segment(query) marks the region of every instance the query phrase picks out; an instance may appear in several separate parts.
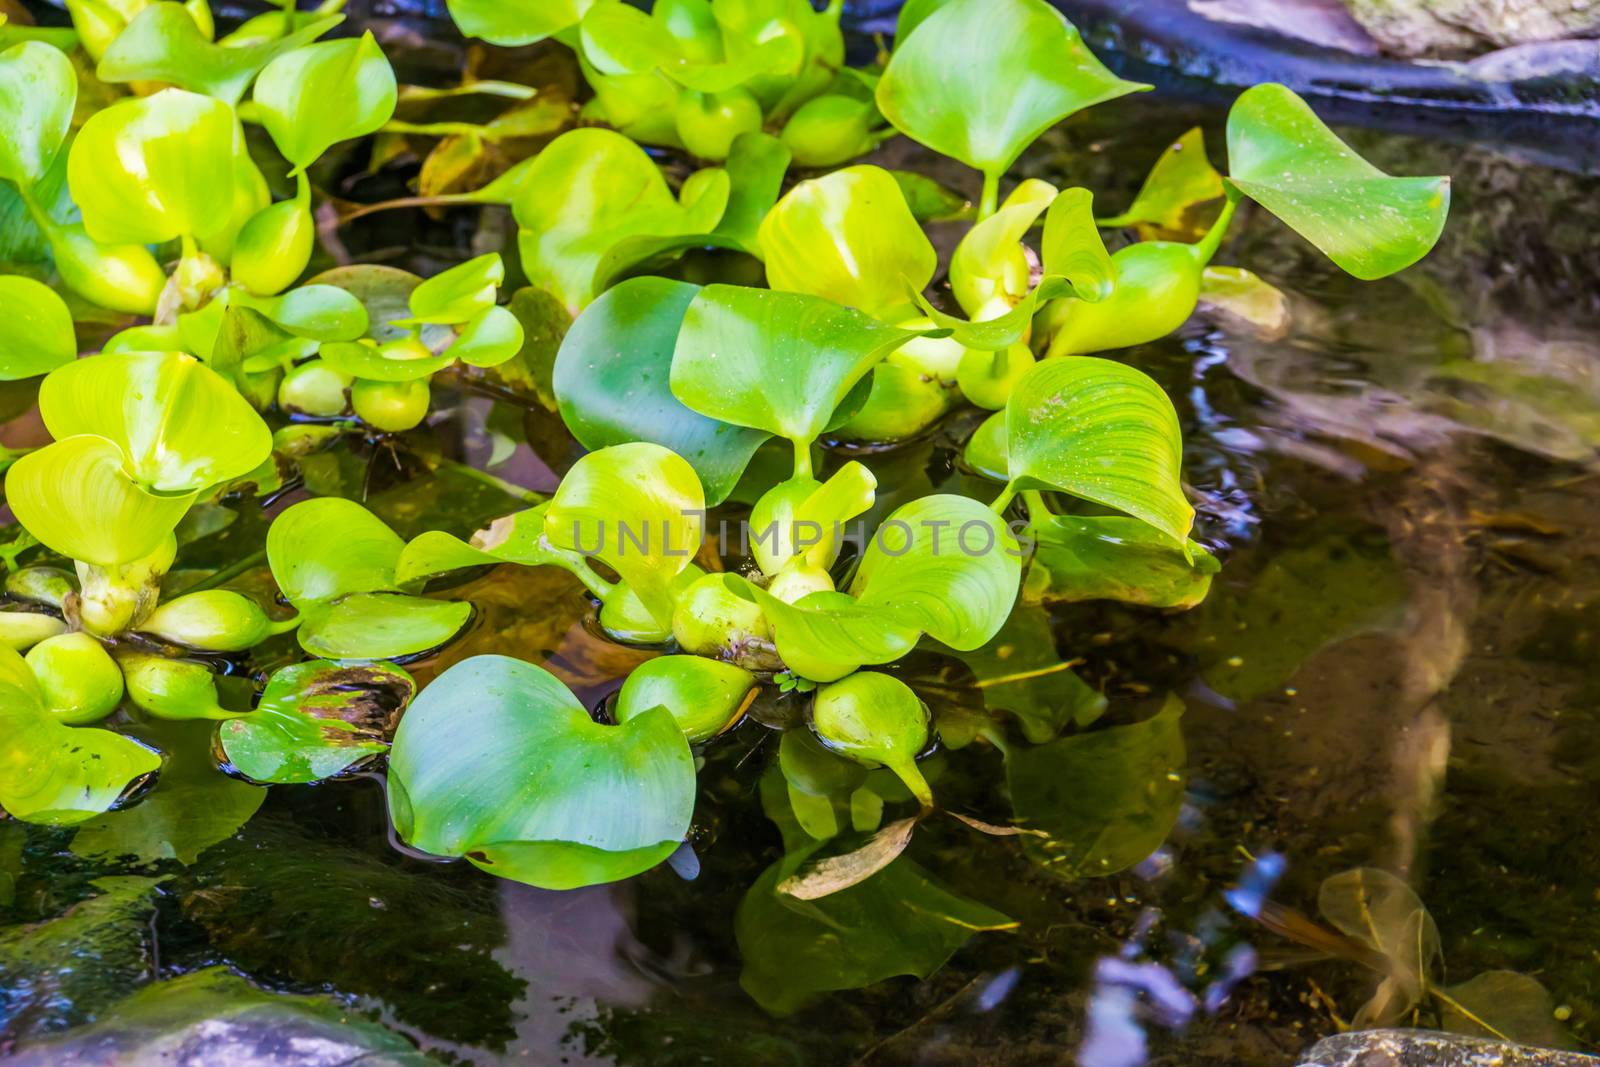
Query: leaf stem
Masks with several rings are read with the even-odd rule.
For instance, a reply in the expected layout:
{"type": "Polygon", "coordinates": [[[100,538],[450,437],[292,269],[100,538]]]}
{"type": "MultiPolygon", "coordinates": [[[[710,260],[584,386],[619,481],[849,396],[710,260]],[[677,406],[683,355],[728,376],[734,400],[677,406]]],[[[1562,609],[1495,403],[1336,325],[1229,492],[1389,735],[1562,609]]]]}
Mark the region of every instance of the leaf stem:
{"type": "Polygon", "coordinates": [[[424,136],[437,136],[468,135],[477,136],[487,141],[494,141],[516,136],[516,131],[509,129],[497,130],[485,125],[463,122],[448,121],[429,123],[416,123],[392,119],[381,127],[380,132],[391,133],[406,133],[424,136]]]}
{"type": "Polygon", "coordinates": [[[794,438],[793,442],[795,454],[794,473],[794,478],[813,478],[813,470],[810,441],[794,438]]]}
{"type": "Polygon", "coordinates": [[[999,173],[985,173],[983,181],[982,191],[978,211],[978,222],[994,214],[998,207],[999,173]]]}
{"type": "Polygon", "coordinates": [[[1032,490],[1021,493],[1028,513],[1030,526],[1037,528],[1054,516],[1054,513],[1050,510],[1043,497],[1042,491],[1032,490]]]}
{"type": "Polygon", "coordinates": [[[1236,213],[1242,195],[1230,185],[1227,191],[1227,200],[1220,214],[1204,237],[1192,247],[1202,266],[1208,265],[1217,252],[1236,213]]]}
{"type": "Polygon", "coordinates": [[[208,577],[182,590],[181,595],[217,588],[235,577],[252,569],[266,560],[266,552],[264,548],[254,552],[215,572],[208,577]]]}
{"type": "Polygon", "coordinates": [[[1014,483],[1008,482],[999,496],[990,504],[990,509],[997,514],[1003,514],[1016,496],[1017,490],[1014,483]]]}

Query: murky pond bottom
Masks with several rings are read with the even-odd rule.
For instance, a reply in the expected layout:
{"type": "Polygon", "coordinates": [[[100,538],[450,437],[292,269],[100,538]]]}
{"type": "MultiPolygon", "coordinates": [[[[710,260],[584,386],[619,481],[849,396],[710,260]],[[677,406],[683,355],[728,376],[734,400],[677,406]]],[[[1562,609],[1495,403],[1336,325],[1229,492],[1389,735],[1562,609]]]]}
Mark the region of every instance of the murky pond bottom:
{"type": "MultiPolygon", "coordinates": [[[[1371,1012],[1385,975],[1408,1023],[1462,1026],[1472,980],[1509,1008],[1519,1034],[1592,1048],[1600,983],[1600,536],[1599,181],[1527,166],[1471,146],[1351,132],[1353,143],[1386,170],[1454,175],[1454,210],[1441,247],[1420,266],[1386,283],[1355,283],[1266,216],[1247,219],[1219,260],[1247,265],[1292,295],[1294,325],[1276,340],[1229,320],[1197,318],[1175,338],[1122,354],[1168,387],[1184,420],[1186,475],[1198,504],[1198,534],[1225,562],[1205,604],[1181,614],[1094,603],[1022,610],[1008,629],[1010,667],[920,657],[901,672],[933,707],[946,742],[930,771],[942,807],[994,827],[1022,815],[1073,844],[1067,853],[940,814],[921,823],[890,879],[799,913],[771,902],[794,829],[773,821],[779,722],[799,711],[782,699],[707,749],[690,855],[619,885],[557,894],[405,854],[392,845],[381,777],[261,791],[195,774],[146,800],[136,829],[51,831],[0,821],[0,1052],[97,1019],[134,990],[220,964],[277,994],[317,994],[408,1036],[447,1063],[1066,1064],[1147,1046],[1151,1064],[1287,1066],[1314,1040],[1371,1012]],[[1391,964],[1337,932],[1338,875],[1365,867],[1398,874],[1417,894],[1395,935],[1424,933],[1428,989],[1407,998],[1391,964]],[[991,744],[956,744],[994,711],[1012,729],[1032,715],[1071,721],[1083,691],[1063,673],[1029,669],[1063,661],[1108,704],[1092,725],[1005,762],[991,744]]],[[[498,650],[543,664],[597,705],[642,655],[595,638],[575,582],[505,567],[454,591],[480,608],[474,632],[418,672],[420,682],[467,655],[498,650]]],[[[1099,109],[1044,138],[1021,169],[1121,204],[1165,142],[1200,121],[1218,145],[1221,115],[1148,100],[1099,109]]],[[[470,457],[497,433],[518,447],[507,473],[531,488],[571,458],[560,427],[466,399],[450,449],[470,457]]],[[[945,487],[962,479],[940,437],[865,459],[885,486],[945,487]]],[[[369,458],[402,520],[489,507],[469,486],[417,491],[381,452],[369,458]]],[[[208,756],[203,738],[178,750],[197,769],[208,756]]],[[[886,150],[898,165],[926,165],[901,144],[886,150]]]]}

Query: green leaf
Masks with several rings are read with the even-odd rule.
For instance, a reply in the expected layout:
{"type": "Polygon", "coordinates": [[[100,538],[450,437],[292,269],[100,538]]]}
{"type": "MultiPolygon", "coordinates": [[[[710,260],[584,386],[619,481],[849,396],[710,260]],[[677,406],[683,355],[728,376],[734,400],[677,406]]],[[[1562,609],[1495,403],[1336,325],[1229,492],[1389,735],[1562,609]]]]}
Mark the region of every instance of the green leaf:
{"type": "MultiPolygon", "coordinates": [[[[399,340],[410,336],[410,329],[391,325],[396,321],[404,321],[410,314],[409,297],[424,281],[418,275],[397,268],[375,264],[360,264],[329,270],[313,277],[304,288],[333,288],[342,290],[365,310],[365,323],[362,330],[342,340],[355,340],[364,334],[381,343],[399,340]]],[[[450,329],[440,326],[423,327],[422,340],[431,348],[449,339],[450,329]]]]}
{"type": "Polygon", "coordinates": [[[618,694],[612,713],[617,723],[624,723],[657,707],[664,708],[671,714],[690,743],[701,743],[732,727],[743,713],[750,693],[756,684],[755,676],[737,665],[697,655],[666,655],[650,660],[630,673],[618,694]]]}
{"type": "Polygon", "coordinates": [[[738,135],[733,142],[725,165],[730,181],[730,196],[725,211],[712,236],[727,238],[749,254],[760,256],[759,230],[763,221],[778,201],[784,177],[791,163],[791,152],[781,140],[761,131],[748,131],[738,135]]]}
{"type": "Polygon", "coordinates": [[[802,182],[785,194],[760,225],[759,238],[769,284],[773,289],[813,295],[878,316],[907,302],[907,285],[920,292],[931,280],[938,265],[936,252],[913,216],[893,175],[879,167],[865,165],[841,169],[823,177],[802,182]]]}
{"type": "Polygon", "coordinates": [[[896,169],[889,172],[900,186],[903,195],[914,217],[921,223],[951,221],[970,217],[973,205],[965,197],[941,184],[936,180],[916,172],[896,169]]]}
{"type": "Polygon", "coordinates": [[[682,458],[660,445],[640,442],[613,446],[583,456],[564,477],[546,512],[545,538],[557,548],[592,556],[613,568],[658,623],[669,625],[673,610],[672,581],[688,567],[701,546],[706,504],[696,471],[682,458]]]}
{"type": "Polygon", "coordinates": [[[112,83],[139,81],[165,82],[236,105],[258,73],[273,59],[287,50],[309,44],[344,21],[342,14],[317,19],[281,38],[230,45],[214,43],[182,3],[154,2],[139,12],[104,53],[95,71],[101,81],[112,83]]]}
{"type": "Polygon", "coordinates": [[[153,864],[172,858],[185,865],[193,864],[204,850],[234,835],[254,815],[266,798],[266,790],[223,774],[212,759],[212,725],[208,723],[154,721],[132,727],[128,734],[166,754],[161,774],[153,790],[132,808],[103,814],[81,825],[69,845],[73,854],[95,860],[114,860],[132,856],[139,864],[153,864]]]}
{"type": "Polygon", "coordinates": [[[1176,548],[1168,538],[1140,520],[1116,516],[1056,516],[1044,525],[1034,525],[1031,531],[1037,545],[1024,588],[1024,600],[1046,604],[1104,599],[1159,608],[1191,608],[1203,601],[1221,564],[1202,545],[1190,540],[1185,549],[1176,548]]]}
{"type": "Polygon", "coordinates": [[[269,681],[255,712],[220,724],[218,740],[231,767],[255,781],[276,784],[309,783],[331,778],[373,755],[387,751],[397,717],[415,693],[415,683],[403,669],[387,664],[354,667],[323,660],[292,665],[276,672],[269,681]]]}
{"type": "Polygon", "coordinates": [[[467,322],[495,305],[499,285],[504,281],[505,267],[499,253],[489,253],[457,265],[424,281],[411,291],[409,298],[410,319],[392,322],[398,327],[428,324],[458,325],[467,322]]]}
{"type": "Polygon", "coordinates": [[[1044,0],[952,0],[924,18],[909,37],[899,41],[875,93],[880,110],[895,127],[914,140],[992,176],[1003,174],[1039,135],[1075,111],[1150,87],[1114,77],[1088,50],[1077,31],[1044,0]]]}
{"type": "Polygon", "coordinates": [[[462,856],[491,873],[545,888],[564,889],[619,880],[652,868],[678,847],[689,828],[695,797],[695,767],[684,735],[664,708],[647,711],[618,726],[601,726],[554,676],[534,665],[500,656],[476,656],[452,667],[421,693],[402,720],[390,756],[390,813],[401,838],[414,847],[440,856],[462,856]]]}
{"type": "Polygon", "coordinates": [[[685,313],[700,287],[659,277],[628,279],[596,300],[575,321],[562,342],[554,368],[555,391],[564,421],[584,447],[591,450],[642,440],[668,448],[692,464],[704,488],[707,505],[715,506],[727,498],[768,433],[712,419],[687,407],[672,393],[670,368],[685,313]]]}
{"type": "Polygon", "coordinates": [[[51,374],[40,388],[39,407],[46,426],[57,439],[93,433],[115,441],[125,455],[127,473],[147,488],[160,493],[191,493],[238,478],[257,468],[271,453],[271,433],[262,418],[228,381],[191,356],[179,352],[133,353],[94,356],[67,364],[51,374]]]}
{"type": "Polygon", "coordinates": [[[196,497],[194,493],[177,496],[157,496],[125,473],[123,450],[112,440],[89,434],[67,437],[18,459],[6,474],[5,486],[9,507],[28,532],[55,551],[70,558],[107,567],[140,559],[155,552],[170,536],[196,497]]]}
{"type": "Polygon", "coordinates": [[[969,651],[988,643],[1004,623],[1015,602],[1021,574],[1021,550],[999,517],[990,509],[967,497],[939,494],[918,499],[895,510],[880,524],[849,588],[862,608],[872,609],[899,624],[922,631],[956,650],[969,651]]]}
{"type": "Polygon", "coordinates": [[[475,367],[493,367],[505,362],[518,354],[524,343],[523,329],[516,315],[505,307],[491,306],[483,310],[466,323],[455,341],[444,355],[475,367]]]}
{"type": "MultiPolygon", "coordinates": [[[[959,655],[975,677],[984,708],[1009,712],[1019,721],[1022,733],[1030,743],[1041,744],[1055,739],[1068,725],[1087,726],[1106,712],[1107,700],[1070,669],[1057,650],[1055,634],[1047,611],[1035,605],[1018,605],[999,632],[981,648],[959,655]]],[[[949,703],[939,704],[937,723],[942,743],[955,748],[960,739],[947,722],[955,708],[949,703]]]]}
{"type": "Polygon", "coordinates": [[[110,808],[134,781],[161,768],[160,755],[131,739],[104,729],[65,727],[47,714],[35,693],[13,681],[28,670],[18,654],[0,646],[0,808],[22,821],[60,825],[79,823],[110,808]]]}
{"type": "Polygon", "coordinates": [[[77,358],[77,344],[71,313],[62,299],[48,286],[21,275],[2,275],[0,279],[0,380],[17,380],[45,374],[77,358]]]}
{"type": "Polygon", "coordinates": [[[914,626],[896,622],[877,609],[860,605],[848,593],[823,591],[811,593],[790,604],[737,576],[727,575],[722,578],[730,589],[757,602],[771,624],[774,644],[785,664],[801,677],[820,682],[835,681],[864,666],[891,663],[907,654],[916,644],[921,632],[914,626]]]}
{"type": "Polygon", "coordinates": [[[973,318],[981,321],[993,317],[1020,301],[1030,288],[1031,264],[1021,243],[1023,238],[1057,197],[1057,187],[1038,179],[1028,179],[1017,186],[995,212],[972,227],[958,245],[952,257],[949,274],[952,291],[961,307],[973,318]]]}
{"type": "Polygon", "coordinates": [[[1121,248],[1111,259],[1116,284],[1105,298],[1093,303],[1080,300],[1059,301],[1046,307],[1036,322],[1036,330],[1050,337],[1048,353],[1052,357],[1084,354],[1143,344],[1164,337],[1184,324],[1196,307],[1207,253],[1202,245],[1148,240],[1121,248]]]}
{"type": "Polygon", "coordinates": [[[1369,281],[1391,275],[1420,260],[1437,242],[1449,210],[1449,177],[1390,177],[1360,157],[1332,132],[1300,97],[1282,85],[1266,84],[1249,89],[1238,98],[1229,114],[1227,129],[1231,185],[1266,208],[1355,277],[1369,281]]]}
{"type": "Polygon", "coordinates": [[[1092,195],[1087,189],[1073,188],[1062,191],[1052,202],[1046,214],[1041,244],[1041,259],[1045,275],[1064,277],[1071,282],[1075,295],[1082,301],[1099,302],[1112,294],[1116,279],[1115,265],[1105,246],[1093,217],[1092,195]]]}
{"type": "Polygon", "coordinates": [[[435,600],[397,593],[367,592],[351,594],[329,603],[310,605],[304,609],[305,619],[296,633],[301,647],[314,656],[337,661],[371,661],[416,656],[448,644],[472,619],[471,603],[435,600]]]}
{"type": "Polygon", "coordinates": [[[673,196],[654,161],[628,138],[610,130],[591,128],[568,131],[541,151],[514,206],[524,269],[531,283],[556,295],[575,316],[598,295],[596,279],[604,255],[626,238],[708,234],[719,223],[728,202],[729,184],[725,171],[710,172],[713,176],[687,187],[683,202],[673,196]]]}
{"type": "Polygon", "coordinates": [[[1114,874],[1142,862],[1163,844],[1177,820],[1183,802],[1186,753],[1180,726],[1183,704],[1169,696],[1160,713],[1140,723],[1077,734],[1041,745],[1012,747],[1006,754],[1007,783],[1017,823],[1046,836],[1025,835],[1024,847],[1031,858],[1051,873],[1068,880],[1114,874]]]}
{"type": "Polygon", "coordinates": [[[448,353],[430,354],[427,348],[406,340],[379,345],[368,342],[344,342],[322,344],[319,350],[321,358],[325,363],[346,375],[375,382],[408,382],[428,378],[454,363],[456,358],[448,353]]]}
{"type": "Polygon", "coordinates": [[[903,782],[925,811],[933,808],[932,792],[916,764],[916,758],[927,747],[930,737],[928,708],[905,683],[891,675],[863,670],[817,690],[810,722],[814,733],[827,749],[863,765],[888,767],[903,782]]]}
{"type": "Polygon", "coordinates": [[[258,296],[239,289],[229,290],[230,304],[251,308],[292,334],[324,342],[354,341],[367,332],[370,323],[366,308],[357,296],[337,286],[324,284],[305,284],[280,295],[258,296]]]}
{"type": "Polygon", "coordinates": [[[297,171],[305,169],[335,143],[373,133],[393,116],[398,97],[394,73],[383,52],[369,32],[359,38],[314,43],[282,54],[265,66],[256,82],[252,95],[262,121],[281,152],[297,171]]]}
{"type": "Polygon", "coordinates": [[[807,444],[825,432],[835,411],[878,360],[919,333],[889,327],[860,312],[814,296],[724,285],[704,287],[687,308],[671,367],[671,391],[683,403],[704,415],[807,444]]]}
{"type": "Polygon", "coordinates": [[[1139,517],[1183,546],[1194,516],[1181,485],[1182,437],[1176,413],[1166,394],[1150,377],[1127,365],[1092,357],[1041,360],[1017,385],[1005,410],[1010,481],[1014,488],[1053,488],[1139,517]]]}
{"type": "Polygon", "coordinates": [[[232,215],[237,156],[244,152],[243,132],[231,108],[221,101],[174,88],[150,96],[126,98],[90,116],[71,146],[68,165],[69,184],[90,238],[106,244],[159,244],[182,236],[197,237],[223,230],[232,215]]]}
{"type": "Polygon", "coordinates": [[[402,584],[426,580],[457,569],[508,562],[529,566],[552,564],[564,566],[583,565],[581,557],[555,548],[544,539],[547,504],[496,519],[489,527],[474,533],[470,543],[440,531],[424,532],[406,545],[395,566],[396,580],[402,584]]]}
{"type": "Polygon", "coordinates": [[[59,50],[41,42],[26,41],[0,52],[0,178],[27,192],[44,179],[52,167],[69,132],[77,95],[77,80],[71,61],[59,50]]]}
{"type": "Polygon", "coordinates": [[[464,36],[483,38],[493,44],[510,47],[529,45],[576,27],[583,14],[598,0],[447,0],[447,9],[464,36]]]}
{"type": "Polygon", "coordinates": [[[1122,214],[1101,220],[1102,227],[1153,226],[1157,231],[1188,235],[1193,228],[1190,221],[1194,207],[1222,198],[1225,192],[1222,177],[1211,164],[1206,154],[1203,131],[1198,126],[1187,132],[1165,150],[1149,173],[1129,208],[1122,214]]]}
{"type": "Polygon", "coordinates": [[[349,500],[331,497],[311,499],[292,505],[274,519],[267,536],[266,549],[269,565],[280,590],[297,609],[356,593],[393,591],[398,588],[394,570],[405,545],[401,538],[367,509],[349,500]]]}

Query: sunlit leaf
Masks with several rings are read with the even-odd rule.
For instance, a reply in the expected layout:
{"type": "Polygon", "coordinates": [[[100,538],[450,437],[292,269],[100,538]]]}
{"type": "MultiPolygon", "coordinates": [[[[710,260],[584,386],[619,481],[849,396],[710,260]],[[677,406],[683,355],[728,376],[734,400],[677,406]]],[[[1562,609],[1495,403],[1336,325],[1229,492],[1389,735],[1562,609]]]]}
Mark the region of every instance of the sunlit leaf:
{"type": "Polygon", "coordinates": [[[591,555],[614,569],[657,621],[666,624],[672,616],[671,582],[687,568],[701,544],[706,499],[694,470],[685,460],[659,445],[642,442],[609,447],[582,457],[564,477],[546,512],[545,537],[557,548],[591,555]]]}
{"type": "Polygon", "coordinates": [[[1186,239],[1196,236],[1192,215],[1197,206],[1222,198],[1225,192],[1222,178],[1207,158],[1202,130],[1197,127],[1187,132],[1162,153],[1127,210],[1118,215],[1100,220],[1100,225],[1107,227],[1138,226],[1153,228],[1157,235],[1170,235],[1186,239]]]}
{"type": "Polygon", "coordinates": [[[410,318],[402,324],[459,324],[467,322],[495,305],[499,285],[504,281],[505,267],[499,253],[489,253],[457,265],[422,282],[411,291],[409,297],[410,318]]]}
{"type": "Polygon", "coordinates": [[[519,46],[531,44],[575,27],[583,15],[598,0],[446,0],[449,13],[464,36],[481,38],[500,46],[519,46]]]}
{"type": "Polygon", "coordinates": [[[1009,471],[1013,486],[1052,488],[1127,512],[1184,545],[1194,515],[1181,486],[1182,439],[1176,413],[1169,398],[1149,376],[1124,364],[1091,357],[1041,360],[1017,385],[1006,410],[1009,471]]]}
{"type": "Polygon", "coordinates": [[[474,367],[493,367],[510,360],[522,349],[524,341],[523,327],[516,316],[507,308],[491,305],[466,322],[456,340],[446,352],[447,356],[474,367]]]}
{"type": "Polygon", "coordinates": [[[400,836],[412,846],[440,856],[461,856],[493,874],[547,888],[564,889],[619,880],[651,868],[676,849],[689,829],[695,794],[694,764],[682,732],[665,709],[647,711],[618,726],[599,725],[564,685],[542,668],[501,656],[477,656],[454,666],[421,693],[401,721],[390,757],[390,812],[400,836]]]}
{"type": "Polygon", "coordinates": [[[1017,823],[1026,829],[1043,831],[1046,836],[1025,835],[1023,845],[1032,859],[1053,874],[1066,879],[1106,876],[1139,864],[1162,845],[1176,822],[1183,801],[1186,754],[1180,726],[1183,704],[1171,696],[1155,717],[1133,725],[1096,729],[1035,746],[1017,746],[1006,751],[1007,782],[1017,823]]]}
{"type": "Polygon", "coordinates": [[[349,594],[329,603],[310,605],[304,609],[305,619],[296,633],[301,647],[314,656],[340,661],[370,661],[410,657],[441,647],[453,639],[470,621],[473,606],[465,602],[436,600],[396,593],[374,592],[349,594]]]}
{"type": "Polygon", "coordinates": [[[624,723],[657,707],[665,708],[674,718],[690,743],[701,743],[730,728],[738,719],[756,682],[755,676],[737,665],[695,655],[667,655],[650,660],[630,673],[618,694],[612,713],[617,723],[624,723]]]}
{"type": "Polygon", "coordinates": [[[514,205],[524,269],[532,283],[557,295],[574,315],[596,297],[596,274],[606,253],[626,238],[707,234],[719,223],[728,202],[729,185],[725,171],[694,184],[693,196],[674,197],[656,164],[631,140],[615,132],[598,128],[573,130],[557,138],[539,154],[514,205]]]}
{"type": "Polygon", "coordinates": [[[951,259],[950,280],[952,291],[961,307],[974,319],[994,318],[996,310],[1007,310],[1027,293],[1030,285],[1031,264],[1021,244],[1023,238],[1058,196],[1058,189],[1054,185],[1038,179],[1028,179],[1018,185],[994,213],[971,228],[958,245],[951,259]]]}
{"type": "Polygon", "coordinates": [[[990,175],[1003,174],[1039,135],[1075,111],[1149,87],[1118,79],[1089,52],[1077,31],[1044,0],[951,0],[921,20],[912,34],[898,42],[875,94],[880,110],[894,126],[914,140],[990,175]]]}
{"type": "Polygon", "coordinates": [[[508,562],[531,566],[572,561],[575,554],[557,549],[544,540],[546,503],[496,520],[493,524],[473,535],[470,543],[440,531],[426,531],[407,544],[395,564],[395,579],[403,585],[459,569],[508,562]]]}
{"type": "Polygon", "coordinates": [[[236,155],[243,151],[243,132],[231,108],[222,101],[177,89],[168,89],[147,97],[129,97],[95,113],[84,125],[72,145],[69,156],[69,184],[90,238],[109,244],[157,244],[182,236],[205,236],[226,227],[232,213],[236,155]]]}
{"type": "Polygon", "coordinates": [[[1236,100],[1228,118],[1229,182],[1323,251],[1339,266],[1359,279],[1370,280],[1390,276],[1421,259],[1437,242],[1449,210],[1449,177],[1390,177],[1363,159],[1336,136],[1298,95],[1282,85],[1266,84],[1250,88],[1236,100]]]}
{"type": "Polygon", "coordinates": [[[392,117],[398,99],[394,71],[370,32],[361,37],[310,44],[281,55],[265,66],[257,80],[252,96],[262,121],[283,155],[300,171],[311,164],[333,144],[374,132],[392,117]]]}
{"type": "Polygon", "coordinates": [[[7,502],[22,525],[43,543],[66,557],[106,567],[147,557],[165,542],[195,499],[193,493],[177,496],[156,496],[124,472],[124,452],[114,441],[88,434],[67,437],[18,459],[5,476],[7,502]]]}
{"type": "Polygon", "coordinates": [[[254,713],[222,723],[218,738],[228,762],[241,773],[257,781],[278,784],[314,782],[333,777],[370,756],[386,751],[400,712],[415,693],[415,683],[404,670],[390,665],[348,666],[324,660],[286,666],[272,676],[254,713]]]}
{"type": "Polygon", "coordinates": [[[926,811],[933,807],[932,794],[915,760],[927,748],[930,736],[928,708],[905,683],[891,675],[862,670],[816,690],[810,726],[824,746],[842,756],[868,766],[883,766],[893,771],[926,811]]]}
{"type": "Polygon", "coordinates": [[[70,129],[77,92],[77,79],[71,63],[61,51],[41,42],[25,41],[0,52],[0,131],[0,177],[27,192],[43,180],[50,171],[70,129]]]}
{"type": "Polygon", "coordinates": [[[21,275],[2,275],[0,279],[0,380],[16,380],[44,374],[77,358],[77,345],[71,313],[62,299],[48,286],[21,275]]]}
{"type": "Polygon", "coordinates": [[[127,472],[149,489],[167,493],[193,492],[238,478],[259,466],[271,453],[271,434],[264,421],[229,381],[183,352],[101,354],[71,363],[50,374],[40,389],[39,406],[45,424],[57,439],[83,434],[96,434],[116,442],[125,454],[127,472]]]}
{"type": "Polygon", "coordinates": [[[715,505],[726,499],[768,432],[725,423],[692,410],[672,394],[670,378],[673,355],[686,310],[700,288],[691,284],[659,278],[639,278],[626,281],[600,297],[579,316],[563,340],[555,364],[554,387],[564,421],[584,447],[593,450],[634,441],[646,441],[668,448],[692,464],[705,490],[707,505],[715,505]]]}
{"type": "Polygon", "coordinates": [[[761,430],[806,444],[822,434],[837,408],[879,359],[917,333],[886,326],[858,311],[810,295],[713,284],[702,289],[687,308],[671,367],[672,394],[692,409],[720,421],[761,430]]]}
{"type": "Polygon", "coordinates": [[[723,576],[731,588],[756,600],[771,623],[774,643],[785,664],[798,675],[819,682],[836,681],[864,665],[886,664],[901,658],[914,647],[921,633],[913,626],[892,621],[878,610],[861,606],[847,593],[820,591],[809,594],[789,604],[736,576],[723,576]]]}
{"type": "Polygon", "coordinates": [[[769,284],[773,289],[815,295],[877,316],[907,303],[907,285],[920,292],[931,280],[937,266],[937,254],[913,216],[894,177],[877,166],[855,166],[802,182],[787,193],[761,223],[759,237],[769,284]]]}

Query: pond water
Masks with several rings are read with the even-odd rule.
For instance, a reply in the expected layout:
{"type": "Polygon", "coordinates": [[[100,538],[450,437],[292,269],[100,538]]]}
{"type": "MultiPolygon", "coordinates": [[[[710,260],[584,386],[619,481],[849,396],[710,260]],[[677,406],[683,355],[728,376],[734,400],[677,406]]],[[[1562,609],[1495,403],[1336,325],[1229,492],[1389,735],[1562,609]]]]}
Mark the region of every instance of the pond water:
{"type": "MultiPolygon", "coordinates": [[[[381,775],[266,791],[209,775],[206,728],[162,727],[176,757],[163,791],[82,831],[0,826],[0,1051],[95,1020],[134,989],[222,964],[276,994],[316,994],[403,1034],[444,1062],[603,1064],[998,1064],[1134,1064],[1143,1028],[1151,1064],[1279,1067],[1359,1013],[1382,968],[1317,918],[1323,880],[1356,868],[1383,868],[1408,880],[1435,923],[1447,984],[1502,970],[1537,978],[1550,997],[1523,1013],[1521,1030],[1588,1049],[1600,1035],[1600,832],[1592,815],[1600,786],[1600,350],[1598,180],[1522,164],[1469,145],[1341,129],[1384,170],[1454,175],[1454,211],[1439,249],[1395,280],[1354,282],[1266,215],[1248,216],[1219,259],[1249,266],[1291,296],[1288,336],[1202,315],[1169,340],[1120,354],[1167,386],[1184,421],[1186,478],[1198,503],[1197,534],[1224,562],[1208,600],[1185,614],[1094,603],[1024,610],[1004,636],[1009,654],[970,666],[929,654],[899,670],[932,706],[947,740],[930,769],[942,807],[992,825],[1023,815],[1074,844],[1066,855],[939,814],[919,825],[892,879],[798,919],[768,902],[785,836],[767,815],[781,725],[798,721],[799,700],[775,698],[706,751],[690,854],[622,884],[558,894],[404,853],[391,838],[381,775]],[[952,745],[989,704],[1027,714],[1076,716],[1085,727],[1006,766],[990,745],[952,745]],[[1061,661],[1108,702],[1104,713],[1059,669],[1061,661]],[[1094,874],[1100,860],[1143,860],[1112,876],[1094,874]]],[[[597,638],[579,586],[559,571],[502,568],[451,590],[480,609],[472,633],[414,671],[422,683],[468,655],[496,650],[546,665],[597,709],[643,655],[597,638]]],[[[1019,169],[1122,204],[1165,144],[1196,123],[1219,145],[1222,112],[1148,96],[1096,109],[1044,137],[1019,169]]],[[[441,521],[463,533],[516,502],[446,463],[430,476],[414,445],[331,460],[318,483],[367,498],[404,536],[441,521]]],[[[438,431],[436,458],[482,466],[522,488],[547,491],[576,454],[559,421],[472,393],[438,431]]],[[[377,217],[348,236],[352,251],[405,265],[458,257],[470,241],[493,248],[512,224],[494,211],[377,217]]],[[[902,488],[961,485],[951,428],[917,444],[863,458],[879,475],[881,517],[902,488]]],[[[231,544],[260,537],[250,514],[183,561],[195,575],[232,560],[231,544]]],[[[880,153],[898,166],[929,169],[927,158],[898,143],[880,153]]],[[[1404,1018],[1429,1026],[1451,1021],[1427,998],[1404,1018]]],[[[36,434],[24,410],[5,430],[8,444],[36,434]]]]}

